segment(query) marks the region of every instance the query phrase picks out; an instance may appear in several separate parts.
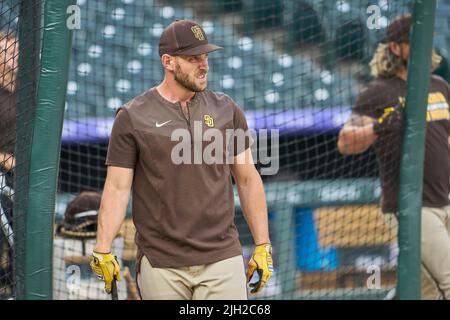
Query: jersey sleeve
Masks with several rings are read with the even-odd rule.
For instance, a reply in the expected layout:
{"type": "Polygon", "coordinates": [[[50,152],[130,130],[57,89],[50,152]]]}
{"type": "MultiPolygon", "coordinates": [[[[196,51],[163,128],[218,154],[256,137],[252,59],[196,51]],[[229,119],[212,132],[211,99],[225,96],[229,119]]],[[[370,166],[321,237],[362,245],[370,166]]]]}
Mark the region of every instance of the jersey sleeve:
{"type": "Polygon", "coordinates": [[[134,130],[132,126],[130,117],[126,109],[121,109],[117,114],[113,125],[108,147],[106,161],[106,165],[111,166],[115,166],[127,168],[134,168],[136,163],[137,155],[137,146],[134,134],[134,130]]]}
{"type": "Polygon", "coordinates": [[[447,101],[447,105],[448,103],[450,106],[450,87],[449,83],[445,80],[446,79],[440,78],[442,84],[444,88],[445,97],[447,101]]]}
{"type": "MultiPolygon", "coordinates": [[[[444,79],[442,79],[443,84],[445,89],[445,95],[446,101],[448,106],[450,106],[450,87],[449,83],[444,79]]],[[[448,119],[446,122],[448,134],[450,137],[450,122],[448,119]]],[[[449,108],[449,113],[450,111],[450,107],[449,108]]]]}
{"type": "Polygon", "coordinates": [[[373,118],[377,118],[381,116],[379,113],[379,109],[377,108],[379,104],[379,99],[376,97],[381,93],[376,91],[376,86],[370,85],[362,91],[357,97],[354,105],[352,110],[353,114],[364,116],[368,116],[373,118]]]}

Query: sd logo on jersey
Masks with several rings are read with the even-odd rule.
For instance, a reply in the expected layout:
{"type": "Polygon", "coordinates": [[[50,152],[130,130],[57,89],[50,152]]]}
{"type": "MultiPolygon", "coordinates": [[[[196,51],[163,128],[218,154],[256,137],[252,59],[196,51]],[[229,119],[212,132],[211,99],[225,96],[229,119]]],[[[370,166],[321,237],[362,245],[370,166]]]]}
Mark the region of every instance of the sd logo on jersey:
{"type": "Polygon", "coordinates": [[[205,125],[211,128],[214,127],[214,119],[209,115],[204,115],[204,119],[205,125]]]}

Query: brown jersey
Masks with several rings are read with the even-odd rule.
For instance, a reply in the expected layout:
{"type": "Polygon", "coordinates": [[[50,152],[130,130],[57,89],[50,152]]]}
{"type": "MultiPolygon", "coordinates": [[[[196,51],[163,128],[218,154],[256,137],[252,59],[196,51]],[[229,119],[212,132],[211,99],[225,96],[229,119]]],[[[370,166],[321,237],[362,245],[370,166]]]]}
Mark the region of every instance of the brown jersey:
{"type": "MultiPolygon", "coordinates": [[[[431,76],[428,99],[423,184],[423,207],[441,207],[449,204],[450,158],[448,139],[450,128],[450,115],[449,111],[450,95],[450,87],[441,77],[431,76]]],[[[374,146],[379,168],[380,179],[382,190],[381,208],[384,213],[398,212],[398,200],[401,153],[402,147],[402,136],[401,125],[398,131],[381,134],[375,142],[374,146]]],[[[353,113],[378,118],[383,114],[385,108],[397,106],[406,96],[406,81],[396,77],[391,78],[380,78],[372,82],[358,97],[353,109],[353,113]]]]}
{"type": "MultiPolygon", "coordinates": [[[[193,132],[194,124],[202,126],[203,131],[214,128],[223,132],[227,129],[248,129],[244,114],[227,95],[207,91],[196,93],[188,104],[190,119],[185,118],[179,103],[172,103],[164,99],[154,87],[125,105],[116,117],[110,139],[106,163],[108,165],[135,169],[132,187],[132,215],[137,230],[136,241],[139,250],[138,259],[143,253],[154,267],[179,267],[213,263],[242,253],[234,220],[234,196],[232,186],[230,167],[227,163],[199,164],[181,163],[177,164],[172,161],[171,154],[178,142],[171,139],[174,130],[183,129],[193,132]]],[[[239,151],[236,147],[233,151],[236,155],[249,147],[249,139],[239,151]]],[[[193,133],[192,146],[202,138],[193,133]]],[[[208,144],[201,141],[202,151],[208,144]]]]}

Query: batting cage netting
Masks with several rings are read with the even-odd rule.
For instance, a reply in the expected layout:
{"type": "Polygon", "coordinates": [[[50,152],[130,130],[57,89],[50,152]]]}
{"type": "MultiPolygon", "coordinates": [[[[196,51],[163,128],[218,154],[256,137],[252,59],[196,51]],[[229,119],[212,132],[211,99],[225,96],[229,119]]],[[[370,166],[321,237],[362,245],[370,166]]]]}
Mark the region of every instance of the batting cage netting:
{"type": "MultiPolygon", "coordinates": [[[[15,100],[13,92],[15,91],[15,75],[17,70],[18,54],[17,42],[14,36],[10,34],[13,28],[12,24],[17,22],[18,14],[18,10],[12,10],[7,14],[9,21],[5,24],[2,20],[0,31],[0,71],[0,103],[1,107],[0,128],[0,159],[1,165],[0,188],[0,223],[1,227],[0,242],[0,298],[12,296],[14,289],[14,281],[12,268],[13,252],[14,243],[12,225],[12,199],[13,195],[12,170],[15,164],[13,159],[15,140],[15,100]]],[[[2,19],[4,14],[2,9],[2,19]]]]}
{"type": "MultiPolygon", "coordinates": [[[[29,176],[30,164],[29,159],[31,152],[33,123],[36,115],[38,80],[40,65],[41,35],[42,1],[35,1],[27,6],[20,6],[19,1],[2,1],[0,7],[0,176],[0,299],[7,299],[14,298],[18,292],[22,292],[18,285],[25,275],[24,264],[26,252],[24,237],[26,233],[26,205],[28,198],[26,192],[30,185],[29,176]],[[19,37],[22,41],[19,50],[19,37]],[[18,64],[22,66],[19,71],[18,64]]],[[[51,228],[51,223],[47,223],[46,229],[51,228]]],[[[50,250],[47,257],[51,256],[50,250]]]]}
{"type": "MultiPolygon", "coordinates": [[[[209,54],[208,89],[228,94],[243,110],[257,141],[257,166],[264,183],[269,211],[270,234],[273,246],[274,273],[264,290],[251,299],[389,299],[395,296],[398,251],[396,223],[380,213],[380,188],[379,168],[373,148],[351,155],[343,155],[338,149],[339,132],[350,117],[352,109],[363,89],[373,78],[375,56],[386,48],[386,29],[396,17],[412,12],[413,1],[359,0],[187,0],[79,0],[67,9],[67,20],[73,33],[61,144],[53,242],[48,251],[53,253],[52,299],[111,299],[103,290],[104,283],[96,278],[90,269],[89,262],[95,243],[97,214],[106,174],[105,158],[115,113],[119,107],[162,81],[164,73],[158,52],[159,37],[166,26],[176,19],[195,19],[203,28],[209,41],[225,49],[209,54]]],[[[35,99],[36,80],[33,75],[39,62],[40,24],[47,0],[37,1],[32,14],[21,9],[21,1],[3,0],[0,5],[0,95],[1,211],[0,299],[17,298],[15,287],[21,273],[14,274],[14,263],[25,263],[20,257],[27,250],[12,242],[20,235],[20,211],[12,213],[12,208],[21,208],[14,196],[14,188],[27,187],[27,178],[14,177],[14,154],[29,151],[30,139],[12,125],[17,104],[17,121],[23,121],[20,127],[24,131],[25,122],[34,118],[31,101],[28,109],[26,99],[35,99]],[[21,92],[17,93],[14,88],[15,70],[19,61],[23,61],[21,92]],[[18,45],[20,32],[24,38],[34,38],[34,42],[18,45]],[[36,21],[21,24],[20,18],[33,16],[36,21]],[[17,57],[34,52],[35,56],[17,57]]],[[[112,247],[124,272],[122,281],[117,282],[119,299],[139,299],[135,282],[136,246],[134,242],[135,232],[130,204],[125,221],[112,247]]],[[[450,48],[449,27],[450,1],[439,0],[436,12],[434,48],[442,58],[436,72],[450,81],[446,57],[450,48]]],[[[239,197],[235,189],[236,222],[247,263],[254,248],[254,242],[241,211],[239,197]]],[[[399,163],[394,156],[387,166],[398,167],[399,163]]],[[[374,100],[385,93],[379,91],[374,100]]],[[[399,175],[392,171],[392,179],[399,175]]]]}

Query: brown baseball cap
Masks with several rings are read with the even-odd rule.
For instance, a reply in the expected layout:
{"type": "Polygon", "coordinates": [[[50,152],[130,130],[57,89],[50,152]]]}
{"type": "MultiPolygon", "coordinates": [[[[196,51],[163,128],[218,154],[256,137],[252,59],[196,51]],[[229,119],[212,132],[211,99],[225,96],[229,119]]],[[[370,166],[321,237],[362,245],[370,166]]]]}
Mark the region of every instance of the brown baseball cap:
{"type": "Polygon", "coordinates": [[[403,15],[398,17],[392,21],[387,30],[386,40],[389,42],[404,43],[409,43],[410,32],[412,24],[412,18],[410,14],[406,14],[408,15],[403,15]]]}
{"type": "Polygon", "coordinates": [[[161,57],[163,54],[176,55],[197,55],[223,49],[222,47],[208,43],[208,39],[206,34],[202,28],[195,22],[190,20],[177,20],[168,25],[161,35],[159,45],[159,53],[161,57]]]}
{"type": "MultiPolygon", "coordinates": [[[[91,211],[98,211],[100,207],[101,199],[101,194],[97,192],[92,192],[84,191],[75,197],[67,206],[65,212],[65,220],[70,223],[75,221],[77,219],[77,215],[84,212],[91,211]]],[[[97,220],[97,215],[92,214],[88,217],[97,220]]]]}

